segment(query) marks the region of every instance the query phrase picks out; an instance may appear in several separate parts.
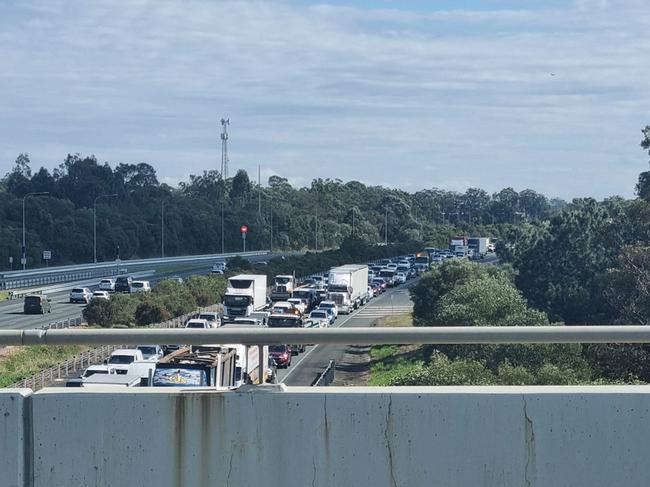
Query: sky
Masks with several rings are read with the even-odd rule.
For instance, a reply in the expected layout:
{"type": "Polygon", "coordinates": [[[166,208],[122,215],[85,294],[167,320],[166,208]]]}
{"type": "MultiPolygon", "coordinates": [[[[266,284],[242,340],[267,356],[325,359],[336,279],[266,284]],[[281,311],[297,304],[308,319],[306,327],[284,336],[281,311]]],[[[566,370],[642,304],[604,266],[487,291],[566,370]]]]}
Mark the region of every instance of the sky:
{"type": "Polygon", "coordinates": [[[229,118],[230,175],[242,167],[256,179],[259,164],[264,182],[273,173],[287,178],[295,185],[309,185],[314,178],[336,178],[415,191],[432,187],[461,191],[474,186],[493,192],[505,187],[531,188],[554,198],[631,196],[639,173],[648,169],[648,157],[639,146],[642,127],[650,123],[650,11],[645,0],[482,0],[322,1],[132,0],[128,1],[4,0],[0,3],[0,175],[9,171],[19,153],[28,152],[34,167],[56,168],[68,153],[92,154],[109,164],[147,162],[156,168],[160,181],[173,185],[205,170],[221,168],[220,118],[229,118]]]}

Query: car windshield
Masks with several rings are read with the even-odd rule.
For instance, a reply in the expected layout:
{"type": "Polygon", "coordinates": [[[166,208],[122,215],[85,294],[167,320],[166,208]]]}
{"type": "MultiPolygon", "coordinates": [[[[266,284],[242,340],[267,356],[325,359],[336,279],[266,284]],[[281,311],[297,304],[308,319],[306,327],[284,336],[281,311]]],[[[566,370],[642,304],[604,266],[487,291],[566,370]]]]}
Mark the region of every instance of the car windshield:
{"type": "Polygon", "coordinates": [[[154,346],[139,346],[138,349],[139,350],[144,354],[142,355],[154,355],[158,352],[156,352],[156,347],[154,346]]]}
{"type": "Polygon", "coordinates": [[[30,305],[40,305],[41,301],[41,298],[38,296],[29,296],[25,298],[25,304],[30,305]]]}
{"type": "Polygon", "coordinates": [[[78,288],[73,288],[71,292],[74,293],[83,293],[84,291],[84,289],[78,288]]]}
{"type": "Polygon", "coordinates": [[[272,345],[270,346],[269,347],[269,352],[284,353],[286,352],[286,347],[283,345],[272,345]]]}
{"type": "Polygon", "coordinates": [[[104,369],[100,369],[102,370],[86,370],[83,375],[84,378],[87,378],[93,375],[102,374],[108,374],[108,370],[104,369]]]}
{"type": "Polygon", "coordinates": [[[189,322],[186,324],[186,328],[205,328],[205,324],[201,322],[189,322]]]}
{"type": "Polygon", "coordinates": [[[315,311],[311,313],[310,317],[315,318],[327,318],[327,313],[324,311],[315,311]]]}
{"type": "Polygon", "coordinates": [[[109,358],[108,363],[113,364],[129,364],[133,362],[134,360],[134,356],[132,355],[113,355],[109,358]]]}
{"type": "Polygon", "coordinates": [[[208,321],[215,321],[216,319],[216,315],[211,313],[206,313],[204,314],[199,314],[199,319],[204,319],[208,321]]]}
{"type": "Polygon", "coordinates": [[[133,282],[132,285],[133,288],[140,288],[144,286],[144,284],[140,282],[133,282]]]}

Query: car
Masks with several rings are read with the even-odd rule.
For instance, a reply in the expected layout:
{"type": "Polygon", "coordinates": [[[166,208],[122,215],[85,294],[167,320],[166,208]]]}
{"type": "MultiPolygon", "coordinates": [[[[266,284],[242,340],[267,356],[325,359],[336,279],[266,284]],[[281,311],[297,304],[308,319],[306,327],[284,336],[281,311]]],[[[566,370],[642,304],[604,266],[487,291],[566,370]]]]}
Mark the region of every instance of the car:
{"type": "Polygon", "coordinates": [[[368,285],[367,288],[367,301],[369,301],[376,296],[373,289],[372,286],[368,285]]]}
{"type": "Polygon", "coordinates": [[[194,318],[187,321],[184,328],[191,329],[203,329],[214,328],[217,326],[212,324],[207,320],[203,319],[194,318]]]}
{"type": "Polygon", "coordinates": [[[317,308],[310,313],[308,319],[309,321],[317,323],[316,327],[323,328],[328,327],[332,322],[330,317],[330,313],[326,310],[317,308]]]}
{"type": "Polygon", "coordinates": [[[280,301],[282,302],[276,302],[271,309],[271,314],[302,314],[292,303],[286,302],[280,301]]]}
{"type": "Polygon", "coordinates": [[[113,351],[106,364],[114,368],[116,374],[127,374],[129,367],[129,365],[135,361],[142,361],[144,360],[142,352],[137,349],[118,349],[113,351]]]}
{"type": "Polygon", "coordinates": [[[303,301],[299,298],[290,298],[286,301],[290,303],[303,314],[307,311],[307,306],[304,301],[303,301]]]}
{"type": "Polygon", "coordinates": [[[386,269],[394,271],[397,269],[398,265],[395,263],[390,263],[385,266],[386,269]]]}
{"type": "Polygon", "coordinates": [[[214,263],[210,273],[217,274],[224,274],[227,269],[227,263],[223,261],[219,261],[219,262],[214,263]]]}
{"type": "Polygon", "coordinates": [[[158,362],[160,358],[164,357],[164,351],[160,345],[138,345],[137,348],[142,354],[144,361],[154,362],[158,362]]]}
{"type": "Polygon", "coordinates": [[[266,382],[269,383],[273,384],[277,383],[277,365],[274,359],[270,356],[268,357],[267,376],[266,382]]]}
{"type": "Polygon", "coordinates": [[[376,297],[381,294],[382,290],[380,285],[376,283],[372,282],[371,287],[373,291],[374,297],[376,297]]]}
{"type": "Polygon", "coordinates": [[[373,284],[376,284],[378,287],[379,285],[380,293],[383,293],[387,288],[387,282],[382,278],[377,278],[373,279],[373,284]]]}
{"type": "Polygon", "coordinates": [[[97,374],[114,374],[116,370],[112,367],[104,364],[105,365],[91,365],[81,374],[81,378],[87,378],[97,374]]]}
{"type": "Polygon", "coordinates": [[[236,317],[232,322],[232,323],[242,325],[265,326],[262,319],[255,317],[236,317]]]}
{"type": "Polygon", "coordinates": [[[101,279],[99,283],[99,290],[111,292],[115,292],[115,280],[111,278],[104,278],[106,279],[101,279]]]}
{"type": "Polygon", "coordinates": [[[291,346],[287,345],[269,345],[269,355],[274,361],[278,368],[286,368],[290,366],[293,353],[291,346]]]}
{"type": "Polygon", "coordinates": [[[149,281],[132,281],[131,284],[130,289],[130,293],[149,292],[151,291],[151,287],[149,281]]]}
{"type": "Polygon", "coordinates": [[[338,308],[335,302],[334,301],[326,300],[328,301],[323,301],[319,304],[319,308],[322,309],[331,309],[333,313],[335,319],[338,318],[338,308]]]}
{"type": "Polygon", "coordinates": [[[328,315],[330,325],[334,324],[336,318],[333,308],[329,308],[327,307],[321,308],[319,307],[315,309],[326,311],[328,315]]]}
{"type": "Polygon", "coordinates": [[[103,299],[104,300],[108,300],[110,299],[110,295],[108,291],[99,290],[92,292],[91,300],[99,300],[103,299]]]}
{"type": "Polygon", "coordinates": [[[120,293],[129,293],[131,288],[130,287],[133,279],[129,276],[118,276],[115,281],[114,291],[120,293]]]}
{"type": "Polygon", "coordinates": [[[69,303],[83,303],[88,304],[92,297],[92,292],[87,288],[73,288],[69,295],[69,303]]]}
{"type": "Polygon", "coordinates": [[[24,314],[33,314],[35,313],[40,314],[51,313],[51,301],[46,295],[40,294],[31,294],[24,297],[24,314]]]}
{"type": "Polygon", "coordinates": [[[396,272],[394,280],[396,285],[402,284],[406,283],[407,278],[405,273],[403,272],[396,272]]]}
{"type": "Polygon", "coordinates": [[[216,327],[220,326],[221,322],[220,318],[219,313],[215,312],[202,312],[196,317],[199,319],[206,320],[210,323],[212,327],[216,327]]]}
{"type": "Polygon", "coordinates": [[[167,279],[174,282],[175,282],[179,284],[183,284],[184,283],[184,279],[182,277],[178,276],[171,276],[167,279]]]}

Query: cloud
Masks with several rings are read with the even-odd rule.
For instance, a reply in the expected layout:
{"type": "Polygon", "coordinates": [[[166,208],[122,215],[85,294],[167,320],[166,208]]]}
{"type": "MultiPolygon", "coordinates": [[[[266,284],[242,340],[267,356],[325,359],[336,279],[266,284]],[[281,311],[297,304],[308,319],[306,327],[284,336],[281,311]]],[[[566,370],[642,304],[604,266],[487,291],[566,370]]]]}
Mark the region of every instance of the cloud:
{"type": "Polygon", "coordinates": [[[638,146],[640,127],[646,124],[650,98],[643,84],[650,74],[647,25],[650,15],[637,0],[581,1],[564,8],[501,10],[417,10],[254,1],[144,0],[125,3],[102,0],[83,4],[61,0],[0,4],[0,118],[2,169],[10,169],[6,155],[29,151],[33,161],[53,167],[69,152],[95,153],[102,161],[148,161],[156,166],[161,180],[178,181],[187,174],[220,167],[219,118],[230,116],[231,171],[244,166],[255,180],[258,165],[301,184],[320,176],[391,183],[403,188],[479,186],[493,192],[505,186],[532,187],[554,196],[608,195],[615,193],[631,195],[637,173],[646,168],[638,146]],[[567,179],[562,167],[573,167],[575,178],[567,179]],[[637,159],[640,165],[618,163],[637,159]]]}

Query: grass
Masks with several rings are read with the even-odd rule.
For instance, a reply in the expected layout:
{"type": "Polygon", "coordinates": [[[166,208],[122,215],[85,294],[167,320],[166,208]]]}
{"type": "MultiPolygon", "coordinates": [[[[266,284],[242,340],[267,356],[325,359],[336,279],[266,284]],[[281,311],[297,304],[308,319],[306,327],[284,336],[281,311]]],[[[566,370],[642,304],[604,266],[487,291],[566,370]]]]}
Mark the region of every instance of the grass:
{"type": "Polygon", "coordinates": [[[382,346],[373,346],[370,352],[371,362],[371,376],[367,385],[376,386],[386,386],[391,384],[394,377],[405,374],[416,368],[422,367],[425,362],[425,351],[423,346],[403,345],[386,345],[382,346]]]}
{"type": "Polygon", "coordinates": [[[189,264],[167,265],[155,268],[156,273],[161,274],[169,274],[178,273],[191,270],[199,269],[203,269],[210,265],[211,268],[211,264],[205,263],[200,264],[189,264]]]}
{"type": "Polygon", "coordinates": [[[377,327],[412,327],[413,325],[412,315],[409,313],[402,314],[396,315],[391,315],[380,318],[377,322],[377,327]]]}
{"type": "Polygon", "coordinates": [[[0,387],[6,387],[18,381],[38,373],[42,370],[62,362],[87,349],[89,347],[77,346],[28,346],[26,347],[6,348],[2,350],[3,354],[0,358],[0,387]]]}
{"type": "Polygon", "coordinates": [[[0,301],[2,301],[7,300],[9,296],[9,292],[7,291],[0,291],[0,301]]]}

